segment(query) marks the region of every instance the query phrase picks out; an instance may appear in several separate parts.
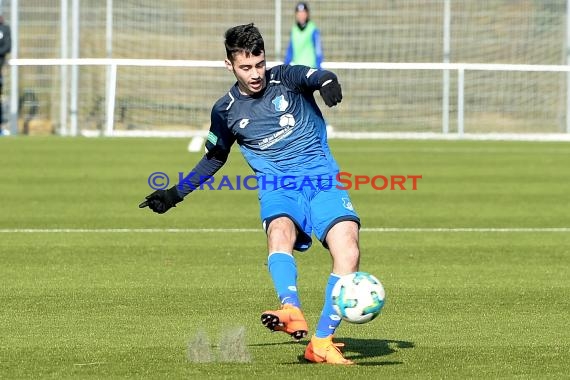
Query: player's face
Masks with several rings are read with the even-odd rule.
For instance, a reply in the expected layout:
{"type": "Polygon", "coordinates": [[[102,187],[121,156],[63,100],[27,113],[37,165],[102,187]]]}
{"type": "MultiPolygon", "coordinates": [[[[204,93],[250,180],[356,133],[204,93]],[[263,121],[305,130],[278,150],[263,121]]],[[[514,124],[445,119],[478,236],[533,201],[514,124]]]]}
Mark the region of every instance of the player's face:
{"type": "Polygon", "coordinates": [[[234,54],[232,63],[227,58],[225,61],[226,68],[233,73],[237,79],[239,88],[242,93],[248,95],[253,95],[263,90],[266,84],[265,82],[266,64],[264,51],[262,54],[258,56],[251,55],[247,56],[244,53],[234,54]]]}
{"type": "Polygon", "coordinates": [[[297,11],[295,14],[296,22],[302,25],[306,24],[308,20],[309,16],[307,11],[303,10],[301,11],[297,11]]]}

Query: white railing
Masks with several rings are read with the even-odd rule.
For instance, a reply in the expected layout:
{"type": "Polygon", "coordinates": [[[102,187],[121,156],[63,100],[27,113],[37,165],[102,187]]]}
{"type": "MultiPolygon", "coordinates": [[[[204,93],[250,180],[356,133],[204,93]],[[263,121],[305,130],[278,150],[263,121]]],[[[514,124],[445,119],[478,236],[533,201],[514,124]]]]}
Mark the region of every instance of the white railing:
{"type": "MultiPolygon", "coordinates": [[[[443,115],[442,122],[442,133],[404,133],[344,132],[332,133],[330,137],[355,138],[407,138],[482,139],[543,140],[556,141],[565,140],[570,142],[570,65],[538,65],[504,64],[454,63],[398,63],[376,62],[327,62],[322,66],[327,69],[362,70],[437,70],[443,73],[454,71],[457,78],[457,132],[449,133],[449,114],[443,115]],[[558,72],[567,74],[565,112],[566,118],[566,133],[531,134],[515,133],[503,133],[470,135],[465,133],[465,105],[464,92],[466,71],[558,72]]],[[[117,133],[114,128],[114,118],[116,102],[117,70],[119,66],[210,68],[224,67],[223,61],[186,60],[128,59],[94,58],[63,59],[56,58],[52,59],[11,59],[9,62],[17,76],[17,67],[28,66],[58,66],[62,67],[95,66],[107,67],[108,73],[106,78],[105,125],[103,136],[158,136],[162,135],[175,136],[188,136],[203,135],[202,131],[193,131],[169,133],[162,131],[148,132],[124,131],[117,133]]],[[[18,88],[11,93],[11,122],[16,123],[18,119],[18,88]]],[[[63,122],[59,132],[64,135],[78,135],[77,127],[72,125],[70,131],[63,122]]],[[[66,107],[61,107],[61,121],[68,120],[66,107]]],[[[70,88],[71,98],[77,99],[77,86],[70,88]]],[[[449,113],[449,104],[444,104],[442,108],[445,112],[449,113]]],[[[281,62],[268,62],[269,67],[281,62]]],[[[449,88],[442,90],[449,94],[449,88]]],[[[444,102],[449,101],[444,95],[444,102]]],[[[62,91],[62,97],[67,95],[62,91]]]]}

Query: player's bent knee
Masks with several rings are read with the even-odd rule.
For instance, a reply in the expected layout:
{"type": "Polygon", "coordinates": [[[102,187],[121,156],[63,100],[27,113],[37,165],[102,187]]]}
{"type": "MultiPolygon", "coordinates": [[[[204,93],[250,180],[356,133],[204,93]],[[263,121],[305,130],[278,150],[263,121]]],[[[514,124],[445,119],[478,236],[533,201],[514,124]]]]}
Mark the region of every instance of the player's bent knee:
{"type": "Polygon", "coordinates": [[[295,225],[292,220],[286,217],[282,217],[272,220],[267,228],[267,234],[269,250],[271,252],[282,251],[291,252],[297,236],[297,231],[295,225]]]}
{"type": "Polygon", "coordinates": [[[359,239],[359,235],[358,224],[352,221],[341,221],[333,226],[328,232],[326,237],[326,241],[330,249],[334,249],[334,247],[340,247],[344,250],[350,249],[351,250],[355,249],[358,250],[359,239]]]}

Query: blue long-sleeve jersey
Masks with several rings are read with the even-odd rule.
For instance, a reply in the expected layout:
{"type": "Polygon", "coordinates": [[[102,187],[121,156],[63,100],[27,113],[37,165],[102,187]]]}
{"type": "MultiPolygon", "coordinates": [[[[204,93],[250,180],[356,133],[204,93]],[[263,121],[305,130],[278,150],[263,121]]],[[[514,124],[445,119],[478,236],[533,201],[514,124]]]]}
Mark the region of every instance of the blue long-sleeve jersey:
{"type": "Polygon", "coordinates": [[[327,141],[325,122],[313,96],[314,91],[320,88],[321,78],[332,73],[322,70],[317,70],[304,66],[292,66],[280,65],[267,70],[266,75],[266,88],[259,94],[249,96],[241,94],[236,83],[229,92],[216,102],[211,113],[211,126],[205,147],[211,156],[227,156],[234,142],[237,142],[247,162],[257,175],[272,176],[310,176],[337,175],[338,166],[331,153],[327,141]]]}

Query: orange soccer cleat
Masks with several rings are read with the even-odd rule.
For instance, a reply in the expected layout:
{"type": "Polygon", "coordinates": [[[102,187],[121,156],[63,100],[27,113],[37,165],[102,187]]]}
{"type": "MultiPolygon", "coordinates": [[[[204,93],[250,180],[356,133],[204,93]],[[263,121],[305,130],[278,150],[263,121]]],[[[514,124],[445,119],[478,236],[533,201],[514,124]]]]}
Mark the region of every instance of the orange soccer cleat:
{"type": "Polygon", "coordinates": [[[351,365],[355,364],[354,362],[345,358],[344,357],[340,349],[345,344],[341,343],[334,343],[332,340],[333,336],[331,335],[325,338],[320,338],[313,336],[306,349],[304,356],[306,360],[316,363],[338,364],[343,365],[351,365]]]}
{"type": "Polygon", "coordinates": [[[308,330],[308,325],[301,310],[297,307],[290,304],[285,304],[278,310],[269,310],[264,312],[261,316],[261,321],[263,325],[272,331],[282,331],[292,336],[294,339],[299,340],[307,336],[308,330]]]}

